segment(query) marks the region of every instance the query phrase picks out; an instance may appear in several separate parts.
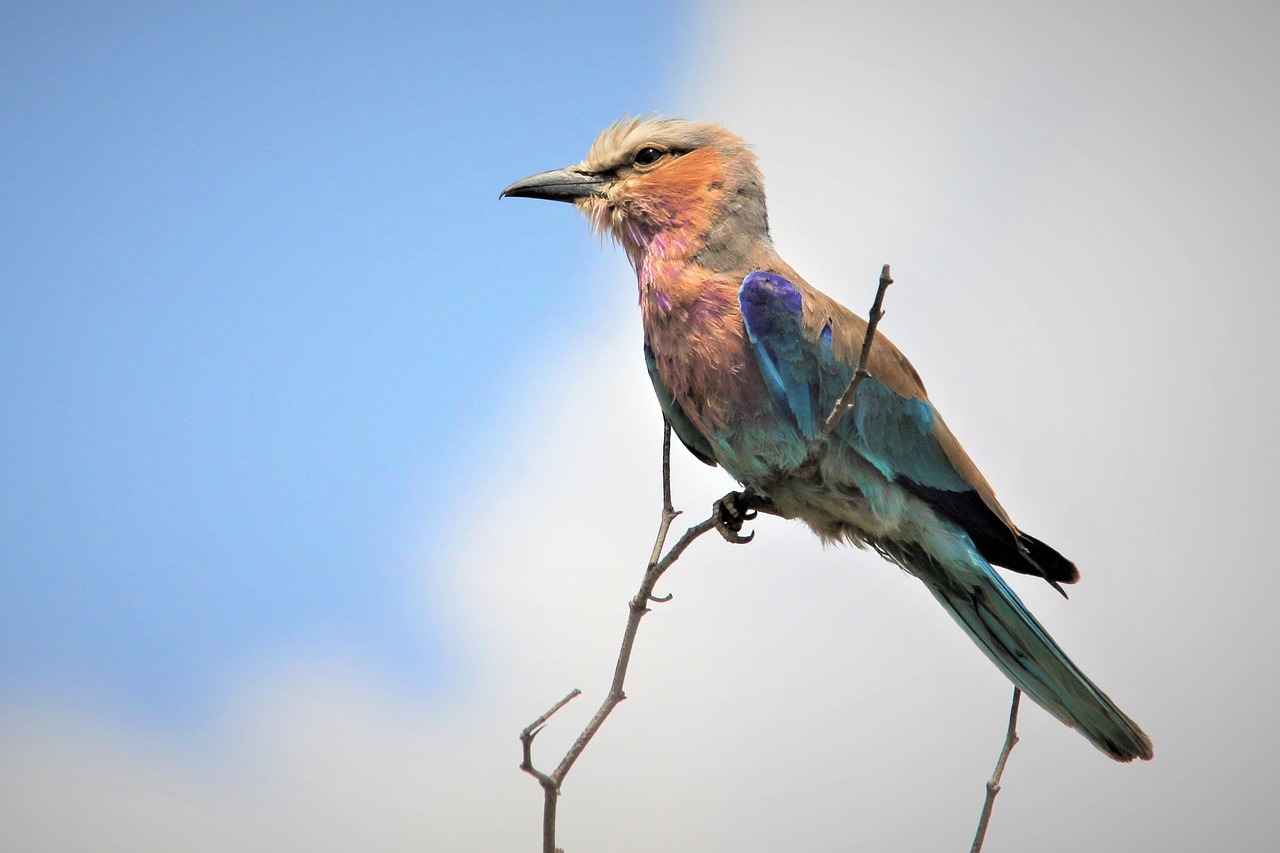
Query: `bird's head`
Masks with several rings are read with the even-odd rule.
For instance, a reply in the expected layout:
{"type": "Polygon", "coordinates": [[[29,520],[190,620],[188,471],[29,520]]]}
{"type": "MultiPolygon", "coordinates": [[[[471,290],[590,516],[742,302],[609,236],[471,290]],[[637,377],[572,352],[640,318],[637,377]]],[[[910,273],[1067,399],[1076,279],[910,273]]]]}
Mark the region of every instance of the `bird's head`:
{"type": "Polygon", "coordinates": [[[597,232],[610,235],[623,246],[636,264],[657,236],[665,247],[677,244],[692,248],[712,238],[712,229],[730,224],[739,229],[758,229],[760,237],[767,239],[764,191],[754,155],[740,137],[715,124],[674,119],[625,118],[599,134],[585,159],[577,165],[532,175],[507,186],[501,196],[538,198],[574,203],[597,232]]]}

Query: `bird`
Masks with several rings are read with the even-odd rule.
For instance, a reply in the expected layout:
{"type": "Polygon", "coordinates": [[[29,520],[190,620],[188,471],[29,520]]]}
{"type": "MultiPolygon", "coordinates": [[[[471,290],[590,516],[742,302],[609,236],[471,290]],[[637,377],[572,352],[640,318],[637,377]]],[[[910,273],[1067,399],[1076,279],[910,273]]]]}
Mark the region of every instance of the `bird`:
{"type": "Polygon", "coordinates": [[[741,137],[713,122],[642,116],[622,118],[601,132],[580,164],[530,175],[507,186],[499,196],[571,202],[601,237],[610,237],[623,249],[637,277],[646,364],[662,413],[681,442],[698,460],[721,467],[779,516],[802,521],[825,542],[844,542],[873,550],[920,581],[1000,671],[1041,707],[1118,762],[1154,758],[1153,744],[1144,731],[1074,664],[994,568],[1040,576],[1059,590],[1081,577],[1074,563],[1015,525],[990,486],[931,403],[917,370],[888,338],[876,332],[851,406],[827,429],[826,421],[853,381],[869,323],[810,284],[778,254],[770,232],[763,178],[754,151],[741,137]]]}

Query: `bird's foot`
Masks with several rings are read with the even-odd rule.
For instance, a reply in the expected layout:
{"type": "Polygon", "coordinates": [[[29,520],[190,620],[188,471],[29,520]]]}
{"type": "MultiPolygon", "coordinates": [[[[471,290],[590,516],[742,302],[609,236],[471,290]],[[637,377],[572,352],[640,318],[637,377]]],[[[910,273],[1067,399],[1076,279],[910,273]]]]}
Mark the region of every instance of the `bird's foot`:
{"type": "Polygon", "coordinates": [[[754,539],[754,531],[745,536],[740,535],[743,524],[756,518],[758,514],[752,506],[757,496],[748,492],[730,492],[716,502],[714,509],[716,520],[716,528],[725,540],[733,544],[746,544],[754,539]]]}

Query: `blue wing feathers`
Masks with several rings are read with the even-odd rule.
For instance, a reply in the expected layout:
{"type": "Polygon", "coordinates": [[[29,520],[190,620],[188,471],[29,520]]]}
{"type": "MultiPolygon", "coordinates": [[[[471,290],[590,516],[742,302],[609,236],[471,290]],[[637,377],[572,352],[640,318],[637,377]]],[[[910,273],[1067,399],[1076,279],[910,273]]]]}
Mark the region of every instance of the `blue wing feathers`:
{"type": "MultiPolygon", "coordinates": [[[[862,457],[886,476],[961,526],[987,561],[1054,581],[1072,582],[1080,576],[1072,563],[1045,544],[1012,528],[957,469],[938,435],[946,429],[929,400],[902,396],[873,376],[861,383],[851,412],[837,425],[832,437],[862,457]]],[[[805,326],[803,294],[787,279],[775,273],[754,272],[745,277],[739,294],[745,325],[763,375],[777,402],[806,439],[813,439],[851,380],[855,366],[839,358],[832,349],[833,317],[826,318],[821,328],[811,333],[805,326]]]]}
{"type": "MultiPolygon", "coordinates": [[[[830,317],[814,338],[805,329],[802,294],[789,280],[775,273],[754,272],[745,277],[739,297],[746,328],[767,384],[806,439],[816,438],[827,415],[849,384],[855,366],[838,358],[833,350],[830,317]]],[[[928,401],[901,397],[872,377],[861,384],[852,412],[838,428],[835,434],[880,470],[889,480],[904,476],[931,488],[966,490],[971,487],[956,471],[933,434],[935,412],[928,401]]]]}
{"type": "Polygon", "coordinates": [[[740,290],[740,302],[749,338],[753,344],[762,373],[770,388],[806,438],[816,438],[820,425],[817,420],[818,402],[815,398],[815,381],[818,375],[818,365],[803,333],[803,299],[799,291],[784,277],[772,273],[754,272],[747,276],[740,290]]]}
{"type": "Polygon", "coordinates": [[[859,388],[852,412],[851,442],[858,451],[891,479],[906,478],[931,488],[953,491],[968,491],[973,487],[957,472],[934,433],[936,412],[929,401],[901,397],[873,378],[868,378],[859,388]]]}

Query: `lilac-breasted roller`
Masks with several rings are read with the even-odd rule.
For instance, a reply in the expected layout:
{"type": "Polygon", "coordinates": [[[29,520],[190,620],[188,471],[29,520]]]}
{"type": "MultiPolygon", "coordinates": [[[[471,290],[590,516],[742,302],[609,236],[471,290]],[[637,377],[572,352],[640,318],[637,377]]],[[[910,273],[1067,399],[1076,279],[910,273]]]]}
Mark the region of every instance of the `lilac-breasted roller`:
{"type": "Polygon", "coordinates": [[[752,152],[741,139],[718,125],[677,120],[624,119],[601,133],[581,164],[530,176],[507,187],[502,195],[572,202],[595,228],[621,244],[637,274],[647,367],[663,413],[682,442],[699,460],[722,467],[785,517],[801,519],[823,539],[868,546],[921,580],[994,664],[1042,707],[1116,760],[1151,759],[1154,747],[1143,731],[1076,667],[992,567],[1042,576],[1056,587],[1079,579],[1076,567],[1051,547],[1018,529],[929,400],[919,375],[894,345],[878,333],[851,409],[824,437],[823,423],[852,379],[868,323],[807,283],[775,250],[768,227],[763,181],[752,152]]]}

